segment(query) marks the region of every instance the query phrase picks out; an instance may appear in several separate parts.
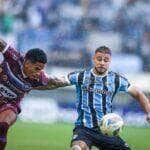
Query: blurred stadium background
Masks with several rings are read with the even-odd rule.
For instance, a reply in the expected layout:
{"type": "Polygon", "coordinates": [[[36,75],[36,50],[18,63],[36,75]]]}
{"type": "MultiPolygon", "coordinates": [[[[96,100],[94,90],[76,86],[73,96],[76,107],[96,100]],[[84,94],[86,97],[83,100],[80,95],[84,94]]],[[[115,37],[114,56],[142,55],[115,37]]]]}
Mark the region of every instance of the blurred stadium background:
{"type": "MultiPolygon", "coordinates": [[[[0,36],[23,53],[30,48],[38,47],[44,49],[48,56],[49,61],[46,70],[47,73],[57,76],[67,75],[69,72],[91,67],[92,63],[91,59],[94,51],[98,46],[105,45],[109,46],[113,52],[113,58],[111,68],[112,69],[128,77],[132,84],[139,86],[150,98],[150,8],[150,0],[41,0],[0,0],[0,36]]],[[[31,92],[25,99],[22,104],[22,112],[19,117],[19,120],[26,122],[49,123],[73,123],[76,117],[75,104],[75,87],[67,87],[56,90],[40,92],[38,91],[31,92]]],[[[140,126],[148,126],[143,118],[144,114],[136,101],[129,96],[121,94],[115,98],[113,108],[116,111],[124,118],[126,124],[140,126]]],[[[30,146],[26,149],[32,150],[30,146]]],[[[16,128],[20,126],[18,122],[16,128]]],[[[137,149],[140,150],[149,150],[147,149],[137,149]]],[[[51,148],[55,150],[60,148],[51,148]]],[[[8,148],[8,150],[12,150],[12,148],[8,148]]],[[[3,59],[1,55],[1,60],[3,59]]]]}

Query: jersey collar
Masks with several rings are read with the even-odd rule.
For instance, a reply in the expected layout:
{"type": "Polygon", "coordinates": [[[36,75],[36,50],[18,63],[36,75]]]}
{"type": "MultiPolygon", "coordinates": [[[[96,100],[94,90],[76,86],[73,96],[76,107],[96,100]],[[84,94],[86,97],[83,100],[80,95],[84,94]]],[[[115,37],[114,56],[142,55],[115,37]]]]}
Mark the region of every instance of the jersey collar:
{"type": "Polygon", "coordinates": [[[94,73],[94,68],[92,68],[91,71],[93,75],[99,77],[103,77],[107,75],[108,74],[108,70],[105,74],[101,75],[98,75],[94,73]]]}

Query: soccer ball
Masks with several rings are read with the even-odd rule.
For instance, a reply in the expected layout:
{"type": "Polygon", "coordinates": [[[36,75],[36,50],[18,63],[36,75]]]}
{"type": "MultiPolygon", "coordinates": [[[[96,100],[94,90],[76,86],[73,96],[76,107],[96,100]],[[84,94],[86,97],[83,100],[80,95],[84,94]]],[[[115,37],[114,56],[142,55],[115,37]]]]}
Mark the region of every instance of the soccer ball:
{"type": "Polygon", "coordinates": [[[122,130],[124,123],[122,118],[118,115],[114,113],[110,113],[105,115],[104,115],[101,121],[100,128],[101,132],[106,135],[111,136],[117,136],[122,130]]]}

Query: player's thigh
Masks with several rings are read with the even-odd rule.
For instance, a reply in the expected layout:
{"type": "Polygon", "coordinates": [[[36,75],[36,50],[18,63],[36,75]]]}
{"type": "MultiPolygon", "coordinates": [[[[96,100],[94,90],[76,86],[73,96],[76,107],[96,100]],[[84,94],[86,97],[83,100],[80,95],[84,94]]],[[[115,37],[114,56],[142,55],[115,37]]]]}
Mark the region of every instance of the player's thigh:
{"type": "Polygon", "coordinates": [[[87,144],[85,144],[87,143],[81,140],[77,140],[79,141],[73,141],[71,146],[71,150],[89,150],[89,148],[87,144]]]}
{"type": "Polygon", "coordinates": [[[112,150],[130,150],[130,148],[128,144],[122,139],[119,137],[105,137],[104,141],[99,145],[99,148],[103,150],[109,150],[107,149],[112,150]]]}
{"type": "Polygon", "coordinates": [[[1,112],[0,113],[0,122],[5,122],[9,124],[7,125],[11,125],[16,121],[17,117],[17,114],[11,109],[9,108],[1,112]]]}
{"type": "MultiPolygon", "coordinates": [[[[93,140],[93,138],[90,132],[87,128],[79,126],[76,126],[74,130],[73,129],[73,134],[71,142],[71,148],[72,146],[77,147],[83,148],[80,150],[84,149],[82,150],[86,149],[90,149],[93,143],[92,138],[93,140]]],[[[75,148],[73,150],[75,149],[76,150],[75,148]]]]}

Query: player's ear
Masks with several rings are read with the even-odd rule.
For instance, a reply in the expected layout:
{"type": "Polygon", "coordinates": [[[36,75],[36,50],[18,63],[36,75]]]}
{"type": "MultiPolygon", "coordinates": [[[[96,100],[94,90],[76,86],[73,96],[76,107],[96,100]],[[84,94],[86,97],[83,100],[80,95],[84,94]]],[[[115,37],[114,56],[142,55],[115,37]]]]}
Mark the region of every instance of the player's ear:
{"type": "Polygon", "coordinates": [[[95,62],[95,56],[96,58],[95,53],[92,58],[93,62],[95,62]]]}
{"type": "Polygon", "coordinates": [[[30,65],[31,61],[27,59],[24,61],[24,66],[26,67],[30,65]]]}
{"type": "Polygon", "coordinates": [[[94,54],[92,58],[93,60],[94,62],[95,56],[94,54]]]}

